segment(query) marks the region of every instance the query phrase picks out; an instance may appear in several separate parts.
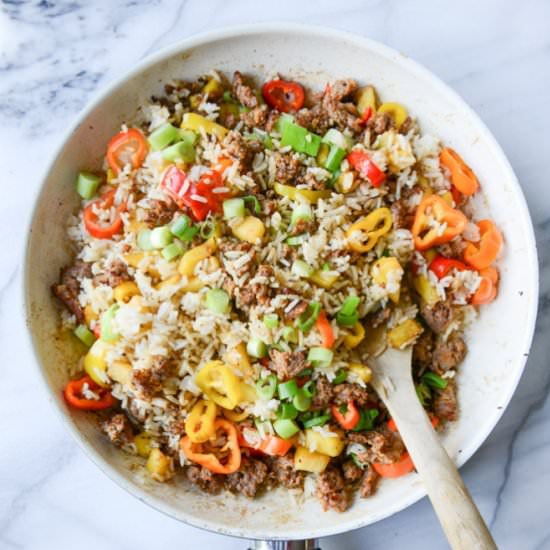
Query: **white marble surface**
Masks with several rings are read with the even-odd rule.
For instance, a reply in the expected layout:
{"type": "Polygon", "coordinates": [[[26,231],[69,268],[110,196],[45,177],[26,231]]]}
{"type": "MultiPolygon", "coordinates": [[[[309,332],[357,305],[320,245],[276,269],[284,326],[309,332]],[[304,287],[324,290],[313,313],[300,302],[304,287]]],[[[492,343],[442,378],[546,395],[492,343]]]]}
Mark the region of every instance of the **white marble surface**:
{"type": "MultiPolygon", "coordinates": [[[[378,39],[420,61],[456,89],[481,116],[504,148],[518,174],[534,218],[542,268],[539,324],[528,366],[507,412],[482,448],[461,471],[502,549],[550,549],[549,499],[550,481],[550,407],[547,396],[550,385],[550,342],[547,336],[550,325],[550,171],[548,167],[550,107],[550,3],[544,0],[519,2],[494,0],[450,2],[411,0],[402,1],[318,0],[311,2],[208,1],[130,0],[124,2],[68,0],[3,0],[0,4],[0,180],[3,198],[0,204],[0,400],[0,549],[109,549],[196,548],[243,549],[247,543],[187,527],[146,507],[115,486],[78,450],[50,406],[37,378],[18,315],[24,224],[44,166],[76,113],[100,88],[152,51],[199,31],[233,24],[280,19],[331,25],[378,39]]],[[[323,548],[415,549],[444,548],[446,543],[426,498],[400,514],[362,530],[320,541],[323,548]]]]}

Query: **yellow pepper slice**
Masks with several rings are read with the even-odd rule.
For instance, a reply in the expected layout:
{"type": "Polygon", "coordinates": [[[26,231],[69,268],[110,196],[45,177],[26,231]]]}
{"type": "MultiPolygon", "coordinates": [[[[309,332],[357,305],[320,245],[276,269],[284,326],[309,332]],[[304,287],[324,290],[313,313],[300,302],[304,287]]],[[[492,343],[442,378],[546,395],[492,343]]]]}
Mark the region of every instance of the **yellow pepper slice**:
{"type": "Polygon", "coordinates": [[[215,135],[220,141],[224,138],[228,132],[228,129],[202,116],[195,113],[187,113],[183,115],[181,126],[182,129],[187,129],[199,132],[202,128],[208,135],[215,135]]]}
{"type": "Polygon", "coordinates": [[[134,252],[126,254],[123,257],[124,261],[130,266],[136,268],[138,268],[140,263],[143,259],[144,257],[144,253],[142,252],[134,252]]]}
{"type": "Polygon", "coordinates": [[[434,305],[441,300],[438,292],[436,287],[429,280],[426,276],[421,274],[413,278],[413,285],[416,291],[427,305],[433,306],[434,305]]]}
{"type": "Polygon", "coordinates": [[[395,303],[399,303],[400,293],[400,286],[404,271],[399,262],[395,257],[383,257],[374,262],[371,269],[371,275],[375,283],[384,288],[397,286],[396,290],[388,294],[389,298],[395,303]]]}
{"type": "Polygon", "coordinates": [[[354,224],[347,230],[346,235],[350,247],[357,252],[367,252],[375,246],[379,238],[385,234],[391,229],[392,223],[392,216],[391,211],[387,208],[383,207],[375,210],[365,217],[354,224]]]}
{"type": "Polygon", "coordinates": [[[339,435],[335,433],[328,437],[317,431],[310,429],[305,429],[306,447],[309,449],[313,449],[318,453],[331,457],[335,457],[341,454],[345,446],[345,443],[339,435]]]}
{"type": "Polygon", "coordinates": [[[102,387],[108,387],[107,376],[106,372],[107,366],[105,356],[110,346],[103,341],[98,339],[94,343],[84,358],[84,369],[86,372],[92,379],[97,384],[102,387]]]}
{"type": "Polygon", "coordinates": [[[178,266],[178,270],[180,274],[189,277],[193,277],[195,269],[198,263],[212,255],[215,251],[217,246],[215,238],[212,237],[202,244],[191,249],[184,253],[178,266]]]}
{"type": "Polygon", "coordinates": [[[367,365],[363,365],[358,363],[353,363],[348,366],[349,371],[353,373],[360,378],[363,382],[367,383],[370,382],[372,375],[372,371],[367,365]]]}
{"type": "Polygon", "coordinates": [[[120,303],[124,303],[128,302],[131,297],[136,295],[140,295],[140,291],[136,283],[132,281],[126,281],[116,286],[113,292],[113,295],[116,301],[120,303]]]}
{"type": "Polygon", "coordinates": [[[195,443],[202,443],[208,440],[215,432],[215,421],[217,414],[217,406],[213,401],[199,400],[194,406],[185,420],[185,431],[190,440],[195,443]]]}
{"type": "Polygon", "coordinates": [[[196,377],[196,382],[198,386],[209,399],[224,408],[232,410],[238,405],[242,398],[241,382],[232,369],[219,360],[214,360],[205,364],[196,377]]]}
{"type": "Polygon", "coordinates": [[[242,372],[243,376],[252,376],[254,373],[246,348],[246,346],[242,341],[236,346],[229,350],[224,354],[223,359],[228,365],[235,366],[242,372]]]}
{"type": "Polygon", "coordinates": [[[379,105],[377,112],[380,113],[386,113],[392,117],[394,121],[396,128],[398,128],[403,124],[406,119],[408,115],[406,108],[402,105],[398,103],[389,102],[379,105]]]}
{"type": "Polygon", "coordinates": [[[320,198],[327,198],[331,195],[331,190],[317,190],[299,189],[295,187],[285,185],[275,182],[274,187],[274,191],[281,196],[285,196],[292,200],[304,199],[302,200],[309,203],[317,203],[320,198]]]}
{"type": "Polygon", "coordinates": [[[294,457],[294,466],[296,470],[298,470],[316,473],[320,473],[325,470],[330,460],[330,456],[316,452],[311,452],[305,447],[299,445],[296,449],[294,457]]]}
{"type": "Polygon", "coordinates": [[[365,330],[363,326],[359,321],[352,327],[352,333],[348,334],[344,337],[344,345],[350,349],[356,348],[365,337],[365,330]]]}
{"type": "Polygon", "coordinates": [[[328,271],[318,270],[313,273],[309,278],[310,281],[325,289],[330,289],[339,277],[339,273],[335,271],[328,271]]]}
{"type": "Polygon", "coordinates": [[[235,411],[226,409],[222,409],[222,413],[224,417],[233,422],[240,422],[247,418],[250,414],[246,411],[235,411]]]}
{"type": "Polygon", "coordinates": [[[265,232],[265,226],[261,220],[254,216],[246,216],[241,222],[236,225],[232,226],[232,232],[234,236],[241,240],[252,244],[256,244],[258,240],[264,236],[265,232]]]}

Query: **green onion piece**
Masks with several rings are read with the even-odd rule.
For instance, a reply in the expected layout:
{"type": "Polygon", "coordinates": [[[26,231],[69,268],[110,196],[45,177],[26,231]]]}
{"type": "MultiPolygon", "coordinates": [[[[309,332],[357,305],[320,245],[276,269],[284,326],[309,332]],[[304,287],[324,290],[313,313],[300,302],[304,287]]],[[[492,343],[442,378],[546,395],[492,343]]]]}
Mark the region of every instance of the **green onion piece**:
{"type": "Polygon", "coordinates": [[[297,259],[293,263],[291,268],[291,272],[298,277],[307,278],[311,276],[315,269],[305,262],[305,261],[297,259]]]}
{"type": "Polygon", "coordinates": [[[292,403],[281,403],[276,413],[277,418],[284,419],[289,419],[294,420],[298,415],[298,411],[292,403]]]}
{"type": "Polygon", "coordinates": [[[76,191],[83,199],[88,200],[92,198],[96,193],[101,181],[101,178],[91,173],[87,172],[80,172],[78,175],[76,185],[76,191]]]}
{"type": "Polygon", "coordinates": [[[334,173],[338,170],[342,162],[346,155],[346,150],[343,149],[334,145],[331,145],[326,159],[324,163],[323,162],[323,167],[327,170],[334,173]]]}
{"type": "Polygon", "coordinates": [[[337,314],[336,319],[338,324],[342,326],[353,326],[357,323],[359,318],[357,312],[354,313],[350,315],[344,315],[340,313],[337,314]]]}
{"type": "Polygon", "coordinates": [[[422,406],[426,406],[428,401],[431,399],[431,391],[429,387],[423,382],[415,385],[415,390],[422,406]]]}
{"type": "Polygon", "coordinates": [[[292,115],[288,114],[281,114],[279,118],[277,120],[274,126],[274,130],[278,133],[282,135],[285,127],[287,123],[291,122],[291,124],[294,120],[294,117],[292,115]]]}
{"type": "Polygon", "coordinates": [[[247,353],[251,356],[257,358],[264,358],[267,354],[267,347],[265,343],[258,338],[252,338],[247,344],[247,353]]]}
{"type": "MultiPolygon", "coordinates": [[[[315,385],[313,381],[309,379],[309,381],[305,383],[301,390],[307,397],[313,397],[313,396],[315,392],[315,385]]],[[[305,371],[302,371],[303,376],[305,371]]]]}
{"type": "Polygon", "coordinates": [[[301,430],[294,420],[288,419],[277,419],[273,424],[274,430],[281,438],[285,439],[289,439],[301,430]]]}
{"type": "Polygon", "coordinates": [[[215,288],[209,290],[206,294],[206,305],[208,309],[216,313],[226,314],[230,312],[231,307],[229,294],[224,290],[219,288],[215,288]]]}
{"type": "Polygon", "coordinates": [[[321,426],[325,424],[330,420],[331,416],[330,414],[325,414],[319,416],[313,417],[302,422],[304,428],[310,428],[316,426],[321,426]]]}
{"type": "Polygon", "coordinates": [[[166,226],[161,226],[153,229],[150,234],[150,238],[151,246],[156,249],[161,249],[165,247],[172,242],[173,236],[171,232],[170,227],[166,226]]]}
{"type": "Polygon", "coordinates": [[[254,213],[258,215],[261,213],[261,208],[259,200],[253,195],[249,195],[242,198],[245,204],[250,203],[252,203],[253,207],[254,213]]]}
{"type": "Polygon", "coordinates": [[[234,102],[234,99],[230,91],[229,90],[225,90],[222,97],[224,102],[234,102]]]}
{"type": "Polygon", "coordinates": [[[273,435],[274,432],[273,427],[270,421],[261,421],[260,419],[256,418],[254,421],[257,430],[261,438],[263,439],[269,435],[273,435]]]}
{"type": "Polygon", "coordinates": [[[328,262],[324,262],[321,269],[323,271],[330,271],[330,264],[328,262]]]}
{"type": "Polygon", "coordinates": [[[163,248],[161,254],[167,261],[171,261],[176,258],[183,254],[185,248],[182,243],[178,241],[175,241],[163,248]]]}
{"type": "Polygon", "coordinates": [[[204,240],[208,239],[213,236],[216,231],[217,223],[213,219],[209,218],[203,222],[200,226],[200,235],[204,240]]]}
{"type": "Polygon", "coordinates": [[[148,250],[152,250],[154,248],[151,242],[151,230],[147,229],[143,229],[138,232],[137,239],[137,247],[144,251],[148,250]]]}
{"type": "Polygon", "coordinates": [[[366,468],[366,464],[360,461],[355,453],[351,453],[350,457],[351,455],[352,460],[355,464],[357,466],[362,469],[364,469],[366,468]]]}
{"type": "Polygon", "coordinates": [[[378,417],[379,413],[378,409],[373,408],[371,409],[364,409],[360,410],[360,418],[357,424],[353,430],[354,431],[373,430],[374,426],[375,419],[378,417]]]}
{"type": "Polygon", "coordinates": [[[265,314],[263,318],[263,322],[266,327],[270,329],[276,329],[278,326],[279,319],[277,314],[273,313],[274,314],[265,314]]]}
{"type": "Polygon", "coordinates": [[[163,149],[180,138],[180,134],[178,129],[169,123],[165,123],[153,131],[149,137],[148,140],[150,146],[153,151],[158,151],[163,149]]]}
{"type": "Polygon", "coordinates": [[[307,360],[315,366],[328,366],[331,362],[333,358],[333,353],[330,349],[323,347],[312,347],[308,353],[307,360]]]}
{"type": "Polygon", "coordinates": [[[175,220],[172,225],[170,229],[173,235],[180,238],[184,235],[186,229],[188,229],[192,224],[191,220],[188,215],[183,214],[175,220]]]}
{"type": "Polygon", "coordinates": [[[118,304],[114,304],[105,312],[104,312],[101,318],[100,329],[100,337],[102,341],[109,342],[113,342],[117,340],[121,336],[117,333],[115,333],[112,325],[114,316],[119,308],[118,304]]]}
{"type": "Polygon", "coordinates": [[[343,326],[352,326],[356,324],[358,320],[358,316],[357,309],[360,303],[360,298],[356,296],[348,296],[345,300],[343,304],[338,312],[336,317],[337,323],[343,326]]]}
{"type": "Polygon", "coordinates": [[[331,127],[325,134],[322,139],[322,142],[328,144],[333,145],[344,150],[349,149],[350,145],[348,138],[341,132],[331,127]]]}
{"type": "Polygon", "coordinates": [[[307,411],[311,405],[312,400],[310,395],[306,395],[308,394],[303,389],[299,389],[297,395],[293,399],[292,403],[295,409],[302,412],[307,411]]]}
{"type": "Polygon", "coordinates": [[[245,213],[245,202],[243,198],[234,198],[232,199],[224,200],[223,205],[224,218],[229,219],[239,217],[244,217],[245,213]]]}
{"type": "Polygon", "coordinates": [[[297,343],[298,341],[298,335],[294,327],[289,326],[285,326],[282,331],[282,337],[286,342],[293,343],[297,343]]]}
{"type": "Polygon", "coordinates": [[[304,333],[309,332],[314,325],[321,311],[322,307],[320,303],[316,302],[311,302],[306,309],[302,315],[298,318],[297,323],[299,329],[304,333]]]}
{"type": "Polygon", "coordinates": [[[346,369],[339,369],[335,377],[332,382],[335,386],[336,385],[343,383],[347,380],[347,377],[348,373],[346,369]]]}
{"type": "Polygon", "coordinates": [[[180,240],[186,242],[191,241],[199,231],[199,227],[195,225],[185,229],[179,237],[180,240]]]}
{"type": "Polygon", "coordinates": [[[180,129],[179,132],[179,138],[182,142],[187,143],[190,145],[194,145],[197,142],[198,136],[194,131],[187,129],[180,129]]]}
{"type": "Polygon", "coordinates": [[[281,400],[288,399],[292,399],[296,395],[298,391],[298,387],[296,381],[293,379],[278,385],[278,395],[281,400]]]}
{"type": "Polygon", "coordinates": [[[431,388],[440,389],[444,389],[448,386],[448,381],[440,376],[433,372],[426,372],[420,379],[431,388]]]}
{"type": "Polygon", "coordinates": [[[261,398],[265,400],[269,400],[273,398],[275,394],[277,387],[277,379],[275,375],[271,374],[266,377],[267,378],[260,379],[256,382],[255,387],[258,394],[261,398]]]}
{"type": "Polygon", "coordinates": [[[310,204],[298,204],[293,210],[291,216],[291,225],[295,225],[298,220],[304,220],[309,221],[313,220],[313,213],[310,204]]]}
{"type": "Polygon", "coordinates": [[[291,246],[297,246],[307,241],[309,237],[308,233],[304,233],[299,235],[289,237],[286,239],[286,243],[291,246]]]}
{"type": "Polygon", "coordinates": [[[81,340],[86,346],[91,347],[94,342],[95,342],[96,338],[94,334],[83,324],[76,327],[74,331],[75,336],[81,340]]]}
{"type": "Polygon", "coordinates": [[[191,163],[195,161],[196,153],[195,148],[193,145],[183,141],[181,141],[168,147],[162,151],[162,158],[170,162],[176,162],[178,161],[187,163],[191,163]]]}
{"type": "Polygon", "coordinates": [[[294,151],[304,153],[313,157],[317,156],[321,143],[321,137],[309,131],[305,128],[290,121],[287,121],[284,125],[282,133],[281,146],[285,146],[290,145],[294,151]]]}

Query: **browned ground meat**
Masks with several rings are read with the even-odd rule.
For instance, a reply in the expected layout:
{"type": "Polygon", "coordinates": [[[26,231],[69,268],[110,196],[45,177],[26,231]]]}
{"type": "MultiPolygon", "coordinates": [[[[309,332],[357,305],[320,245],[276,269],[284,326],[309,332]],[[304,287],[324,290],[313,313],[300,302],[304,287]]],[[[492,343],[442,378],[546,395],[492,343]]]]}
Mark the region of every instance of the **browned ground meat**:
{"type": "Polygon", "coordinates": [[[280,113],[274,110],[270,110],[268,116],[264,129],[268,132],[272,132],[277,122],[280,117],[280,113]]]}
{"type": "Polygon", "coordinates": [[[295,184],[301,186],[301,188],[305,188],[313,190],[321,190],[325,189],[325,185],[323,181],[319,181],[312,173],[306,172],[305,174],[301,175],[296,179],[295,184]]]}
{"type": "Polygon", "coordinates": [[[265,127],[269,117],[269,110],[266,105],[262,105],[253,109],[248,112],[244,112],[240,114],[240,118],[243,122],[248,128],[261,128],[265,127]]]}
{"type": "Polygon", "coordinates": [[[433,404],[434,412],[437,417],[451,421],[457,420],[458,416],[458,405],[456,395],[456,389],[454,381],[450,380],[446,388],[442,390],[435,390],[433,404]]]}
{"type": "Polygon", "coordinates": [[[348,441],[359,443],[365,446],[367,450],[363,453],[356,453],[361,462],[378,462],[386,464],[397,462],[405,450],[403,443],[398,435],[385,428],[358,433],[350,432],[346,433],[348,441]]]}
{"type": "Polygon", "coordinates": [[[333,98],[338,101],[348,98],[357,90],[358,86],[356,81],[352,79],[341,79],[343,80],[338,80],[331,84],[331,93],[333,98]]]}
{"type": "Polygon", "coordinates": [[[366,469],[362,480],[361,485],[359,490],[361,498],[366,498],[373,495],[376,490],[379,479],[379,476],[375,470],[369,465],[366,469]]]}
{"type": "Polygon", "coordinates": [[[407,116],[405,120],[401,125],[398,130],[399,133],[405,135],[410,131],[413,125],[412,117],[408,116],[407,116]]]}
{"type": "Polygon", "coordinates": [[[325,133],[329,126],[330,122],[328,117],[324,110],[322,109],[320,104],[316,104],[311,108],[303,108],[295,114],[295,119],[296,123],[307,128],[309,130],[321,134],[325,133]]]}
{"type": "Polygon", "coordinates": [[[433,332],[430,330],[425,330],[419,337],[414,345],[413,352],[413,362],[417,365],[423,367],[427,367],[431,365],[432,361],[432,354],[434,345],[433,338],[433,332]]]}
{"type": "Polygon", "coordinates": [[[320,376],[316,381],[315,393],[313,399],[311,407],[312,410],[317,410],[326,409],[330,404],[332,400],[333,396],[333,392],[334,386],[330,383],[326,377],[320,376]]]}
{"type": "Polygon", "coordinates": [[[441,301],[432,306],[429,306],[425,304],[421,306],[420,311],[421,316],[430,328],[437,334],[445,332],[449,325],[453,320],[454,315],[453,308],[449,300],[441,301]]]}
{"type": "Polygon", "coordinates": [[[293,236],[302,234],[307,232],[312,234],[315,230],[316,226],[315,221],[311,220],[298,219],[292,228],[289,234],[293,236]]]}
{"type": "Polygon", "coordinates": [[[363,475],[363,470],[358,466],[357,466],[353,460],[348,460],[342,464],[342,470],[344,478],[346,482],[353,483],[359,480],[363,475]]]}
{"type": "Polygon", "coordinates": [[[195,465],[192,465],[186,468],[186,476],[189,481],[197,486],[202,490],[211,494],[217,494],[222,490],[224,481],[224,476],[215,474],[203,467],[195,465]]]}
{"type": "Polygon", "coordinates": [[[239,132],[232,130],[225,136],[224,145],[228,154],[233,158],[239,161],[239,167],[241,172],[250,171],[251,165],[252,162],[256,153],[262,149],[261,143],[255,140],[245,140],[239,132]]]}
{"type": "Polygon", "coordinates": [[[236,493],[241,493],[248,497],[253,498],[266,480],[268,472],[268,468],[266,464],[260,460],[250,458],[243,456],[241,462],[239,469],[235,472],[226,476],[225,481],[225,487],[229,490],[236,493]]]}
{"type": "Polygon", "coordinates": [[[282,352],[275,349],[271,349],[269,355],[271,360],[270,364],[270,368],[275,371],[279,379],[285,381],[296,376],[308,366],[305,352],[300,351],[290,352],[282,352]]]}
{"type": "Polygon", "coordinates": [[[176,203],[168,198],[164,200],[153,199],[149,202],[149,206],[146,211],[144,222],[151,228],[168,224],[173,218],[175,213],[178,209],[176,203]]]}
{"type": "Polygon", "coordinates": [[[466,248],[466,241],[462,237],[458,236],[451,241],[447,243],[438,246],[437,251],[442,255],[446,257],[453,258],[461,258],[465,248],[466,248]]]}
{"type": "Polygon", "coordinates": [[[370,119],[367,124],[367,129],[371,130],[371,134],[372,133],[376,135],[382,134],[387,131],[393,128],[394,125],[392,117],[386,113],[379,113],[370,119]]]}
{"type": "Polygon", "coordinates": [[[340,470],[335,466],[329,466],[326,470],[319,475],[317,484],[316,493],[321,502],[324,510],[333,509],[339,512],[345,511],[349,506],[351,502],[351,493],[346,489],[343,476],[340,470]]]}
{"type": "Polygon", "coordinates": [[[446,341],[441,340],[436,342],[433,352],[433,369],[439,372],[443,372],[456,367],[462,362],[467,352],[467,348],[463,338],[456,333],[452,333],[446,341]]]}
{"type": "Polygon", "coordinates": [[[299,160],[294,158],[291,154],[285,154],[277,152],[275,154],[275,163],[276,177],[280,182],[285,183],[295,179],[298,175],[300,171],[300,164],[299,160]]]}
{"type": "Polygon", "coordinates": [[[104,272],[93,277],[93,280],[96,285],[101,284],[107,285],[114,288],[126,281],[132,280],[127,270],[126,264],[119,260],[115,260],[109,268],[104,272]]]}
{"type": "Polygon", "coordinates": [[[366,406],[369,400],[369,395],[366,389],[355,383],[345,383],[341,384],[338,384],[333,387],[334,402],[338,405],[342,405],[347,404],[350,400],[354,401],[356,405],[362,407],[366,406]]]}
{"type": "Polygon", "coordinates": [[[132,374],[132,383],[139,394],[141,398],[148,400],[161,390],[164,382],[173,372],[173,365],[171,361],[161,356],[154,356],[151,367],[138,370],[134,370],[132,374]]]}
{"type": "Polygon", "coordinates": [[[91,267],[90,263],[80,261],[76,261],[73,265],[62,269],[60,275],[60,283],[52,285],[51,289],[53,294],[62,302],[71,313],[75,315],[78,324],[83,324],[85,321],[83,309],[78,300],[78,295],[81,289],[79,279],[88,278],[92,277],[91,267]]]}
{"type": "Polygon", "coordinates": [[[288,320],[293,320],[299,318],[306,310],[309,304],[305,300],[301,300],[289,311],[285,311],[285,318],[288,320]]]}
{"type": "Polygon", "coordinates": [[[393,227],[397,229],[408,229],[412,226],[414,219],[414,211],[409,208],[405,200],[406,199],[401,198],[393,203],[390,208],[392,215],[393,227]]]}
{"type": "Polygon", "coordinates": [[[234,95],[243,106],[253,109],[258,106],[258,99],[254,90],[251,86],[246,83],[242,75],[239,71],[235,71],[233,78],[233,91],[234,95]]]}
{"type": "Polygon", "coordinates": [[[133,434],[130,422],[125,414],[118,413],[103,422],[101,426],[103,430],[113,444],[119,447],[131,443],[133,440],[133,434]]]}
{"type": "Polygon", "coordinates": [[[282,457],[274,457],[270,464],[270,478],[275,482],[286,488],[300,488],[303,486],[304,476],[304,472],[295,470],[294,467],[294,456],[290,453],[282,457]]]}

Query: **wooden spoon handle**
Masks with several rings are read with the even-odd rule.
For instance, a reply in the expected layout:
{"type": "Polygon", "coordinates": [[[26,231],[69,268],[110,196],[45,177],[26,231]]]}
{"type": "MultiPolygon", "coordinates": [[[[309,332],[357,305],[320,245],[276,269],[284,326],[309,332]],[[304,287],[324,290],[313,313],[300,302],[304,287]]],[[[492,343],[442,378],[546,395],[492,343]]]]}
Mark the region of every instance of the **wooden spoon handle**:
{"type": "Polygon", "coordinates": [[[396,378],[382,375],[373,377],[372,383],[394,419],[418,473],[422,479],[431,502],[451,546],[455,550],[472,550],[497,549],[496,545],[485,523],[461,478],[454,464],[448,456],[419,401],[413,386],[410,372],[401,372],[396,378]]]}

